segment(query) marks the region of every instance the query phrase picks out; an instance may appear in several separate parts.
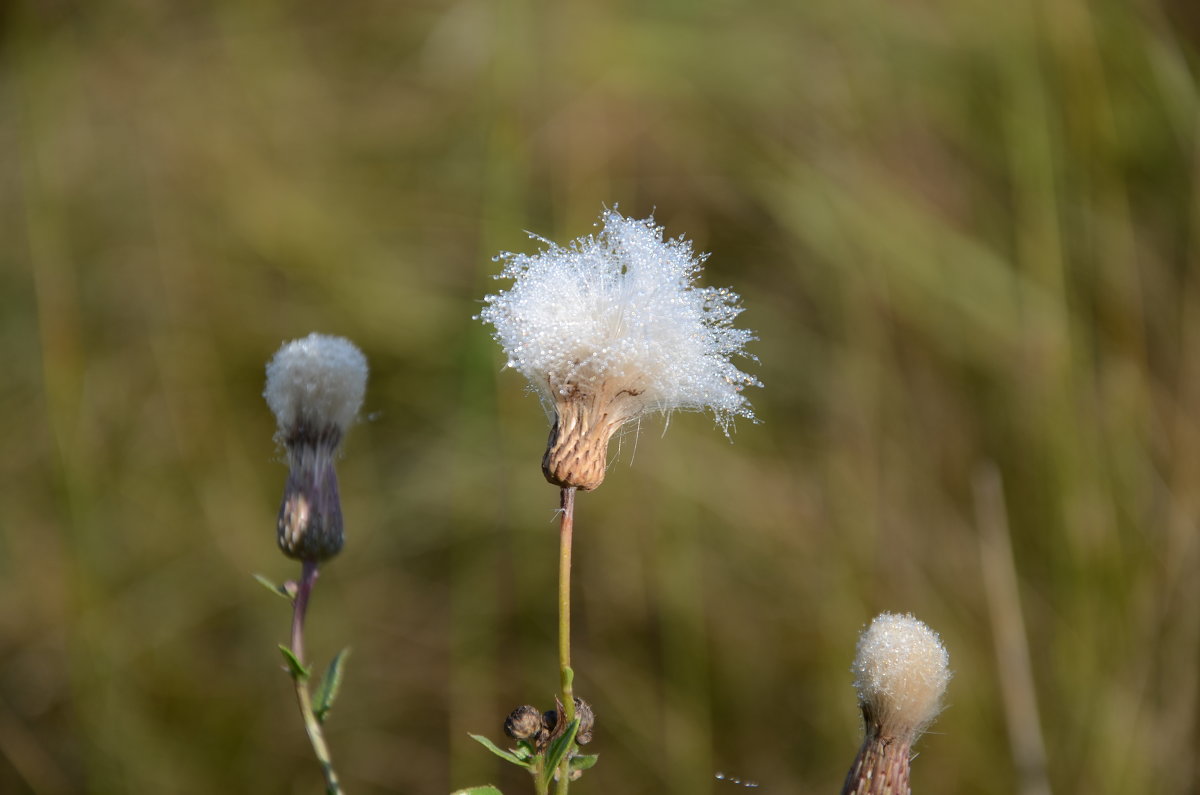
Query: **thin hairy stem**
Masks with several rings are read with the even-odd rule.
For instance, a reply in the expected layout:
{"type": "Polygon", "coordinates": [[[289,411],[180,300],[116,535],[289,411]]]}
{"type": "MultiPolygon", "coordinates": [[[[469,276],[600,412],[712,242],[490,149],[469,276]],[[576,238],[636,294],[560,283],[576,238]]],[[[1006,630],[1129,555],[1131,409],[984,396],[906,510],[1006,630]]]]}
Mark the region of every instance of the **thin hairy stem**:
{"type": "MultiPolygon", "coordinates": [[[[333,765],[320,723],[313,710],[307,677],[293,670],[292,674],[298,703],[307,734],[314,753],[322,769],[326,784],[327,795],[342,795],[343,791],[333,765]]],[[[302,575],[294,601],[291,641],[291,650],[297,661],[304,665],[304,623],[309,599],[318,574],[318,564],[314,561],[304,561],[302,565],[302,575]]]]}
{"type": "MultiPolygon", "coordinates": [[[[559,579],[559,656],[562,708],[564,714],[559,718],[568,724],[575,719],[575,705],[573,693],[573,672],[570,659],[571,573],[575,487],[563,487],[561,491],[559,579]]],[[[569,752],[564,758],[559,768],[556,792],[560,795],[567,793],[569,784],[569,752]]]]}

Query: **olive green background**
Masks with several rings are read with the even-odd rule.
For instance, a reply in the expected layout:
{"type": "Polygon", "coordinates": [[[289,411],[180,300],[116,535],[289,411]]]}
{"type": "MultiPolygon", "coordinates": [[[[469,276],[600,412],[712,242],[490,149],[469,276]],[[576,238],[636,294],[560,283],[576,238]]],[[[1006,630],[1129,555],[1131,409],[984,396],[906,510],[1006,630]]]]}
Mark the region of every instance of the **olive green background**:
{"type": "Polygon", "coordinates": [[[350,432],[339,467],[349,543],[320,576],[307,645],[319,662],[352,645],[346,684],[327,733],[349,792],[439,793],[489,780],[516,794],[529,784],[466,737],[480,731],[496,739],[512,706],[553,702],[557,494],[539,474],[547,418],[473,315],[494,283],[499,250],[534,250],[525,229],[561,241],[588,233],[604,205],[656,220],[711,254],[704,280],[742,293],[763,389],[749,391],[762,424],[739,422],[731,444],[703,415],[650,418],[615,442],[607,483],[577,500],[576,689],[596,706],[598,763],[573,793],[836,793],[861,737],[849,667],[859,630],[879,611],[911,611],[943,634],[955,672],[944,713],[916,750],[916,793],[1196,793],[1200,659],[1200,321],[1196,20],[1187,3],[1032,0],[528,2],[54,2],[7,3],[0,24],[0,791],[51,793],[319,792],[320,785],[275,644],[287,639],[289,607],[253,582],[255,571],[282,581],[299,568],[275,550],[275,514],[286,474],[261,394],[264,364],[283,341],[317,330],[353,338],[372,363],[363,421],[350,432]],[[717,772],[760,783],[753,791],[716,778],[717,772]]]}

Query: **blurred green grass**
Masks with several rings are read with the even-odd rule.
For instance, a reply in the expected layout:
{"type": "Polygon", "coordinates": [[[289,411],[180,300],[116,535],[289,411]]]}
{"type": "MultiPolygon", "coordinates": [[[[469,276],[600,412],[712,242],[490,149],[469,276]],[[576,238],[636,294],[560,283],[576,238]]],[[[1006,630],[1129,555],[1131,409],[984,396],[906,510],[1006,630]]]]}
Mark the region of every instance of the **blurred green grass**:
{"type": "Polygon", "coordinates": [[[836,792],[860,739],[848,668],[858,631],[878,611],[912,611],[944,635],[955,671],[946,711],[920,745],[913,788],[922,793],[1192,792],[1199,788],[1200,562],[1200,288],[1196,276],[1197,24],[1187,4],[915,2],[387,3],[128,3],[6,5],[0,42],[0,225],[0,353],[3,357],[0,555],[0,790],[7,792],[315,792],[319,785],[274,647],[286,637],[288,612],[248,575],[293,576],[272,537],[283,472],[261,392],[264,363],[282,341],[316,330],[352,337],[372,361],[365,422],[350,435],[340,471],[349,526],[346,552],[324,571],[312,610],[310,652],[325,660],[346,643],[356,650],[328,736],[349,790],[434,793],[490,779],[517,793],[527,785],[465,737],[469,730],[499,738],[502,717],[519,702],[548,706],[555,686],[553,492],[538,472],[546,420],[473,316],[501,249],[530,250],[524,229],[563,241],[587,232],[604,203],[657,220],[712,253],[705,280],[741,291],[765,389],[750,395],[764,423],[739,426],[732,446],[703,417],[679,415],[626,435],[605,487],[578,500],[576,687],[597,706],[600,761],[580,792],[737,792],[716,771],[760,782],[762,792],[836,792]],[[979,532],[1004,518],[979,488],[995,470],[1002,484],[1020,604],[986,588],[986,567],[1005,566],[979,532]],[[1023,613],[1045,757],[1021,714],[1022,692],[996,628],[1023,613]]]}

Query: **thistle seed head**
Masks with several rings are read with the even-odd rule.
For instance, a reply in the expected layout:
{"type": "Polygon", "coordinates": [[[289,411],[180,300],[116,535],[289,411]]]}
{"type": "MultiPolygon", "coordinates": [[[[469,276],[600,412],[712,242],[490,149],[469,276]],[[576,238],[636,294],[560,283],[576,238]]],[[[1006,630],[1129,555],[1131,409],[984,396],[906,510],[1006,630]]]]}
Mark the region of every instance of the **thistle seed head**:
{"type": "Polygon", "coordinates": [[[366,358],[356,346],[347,339],[314,333],[304,338],[285,343],[267,365],[264,397],[277,419],[280,441],[286,445],[297,434],[331,437],[335,446],[357,414],[364,397],[368,370],[366,358]]]}
{"type": "Polygon", "coordinates": [[[951,675],[948,668],[948,655],[937,634],[913,616],[884,613],[877,617],[860,637],[852,669],[865,725],[865,738],[843,786],[843,795],[910,795],[911,748],[914,742],[940,710],[941,699],[951,675]]]}
{"type": "Polygon", "coordinates": [[[941,700],[951,676],[948,666],[948,654],[937,633],[910,614],[902,615],[884,613],[877,617],[860,637],[852,670],[855,675],[855,685],[869,730],[874,726],[883,735],[913,742],[935,717],[941,708],[941,700]]]}
{"type": "Polygon", "coordinates": [[[290,470],[277,522],[277,539],[281,550],[290,557],[310,561],[322,561],[339,553],[344,541],[343,521],[333,458],[346,430],[360,408],[365,392],[367,368],[366,358],[352,343],[342,338],[315,334],[284,344],[267,365],[264,397],[277,418],[277,439],[286,449],[290,470]]]}
{"type": "Polygon", "coordinates": [[[543,466],[547,479],[559,486],[591,490],[603,482],[608,439],[625,423],[654,411],[708,410],[726,432],[735,417],[755,418],[742,389],[762,384],[733,365],[732,356],[743,355],[754,333],[732,326],[741,309],[737,294],[727,289],[695,286],[703,260],[683,238],[667,240],[653,219],[633,220],[609,209],[600,217],[601,232],[577,239],[565,247],[538,238],[547,248],[535,255],[504,253],[497,258],[505,265],[499,277],[513,280],[510,289],[485,297],[487,305],[478,317],[494,327],[494,336],[508,356],[506,365],[523,373],[555,420],[543,466]]]}

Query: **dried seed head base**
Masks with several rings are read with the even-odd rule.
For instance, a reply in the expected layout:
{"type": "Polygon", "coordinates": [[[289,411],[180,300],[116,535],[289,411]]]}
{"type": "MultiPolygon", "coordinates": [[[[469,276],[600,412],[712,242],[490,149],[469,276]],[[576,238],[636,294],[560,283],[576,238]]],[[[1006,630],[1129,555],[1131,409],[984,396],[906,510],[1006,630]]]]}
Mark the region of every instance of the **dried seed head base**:
{"type": "Polygon", "coordinates": [[[843,795],[910,795],[911,743],[898,738],[885,736],[869,728],[868,733],[844,784],[843,795]]]}
{"type": "Polygon", "coordinates": [[[607,447],[612,436],[622,425],[641,414],[646,408],[638,398],[642,390],[630,388],[628,383],[605,381],[593,389],[570,386],[556,391],[555,418],[542,464],[543,473],[550,483],[563,488],[574,488],[584,491],[593,490],[603,482],[607,464],[607,447]]]}

